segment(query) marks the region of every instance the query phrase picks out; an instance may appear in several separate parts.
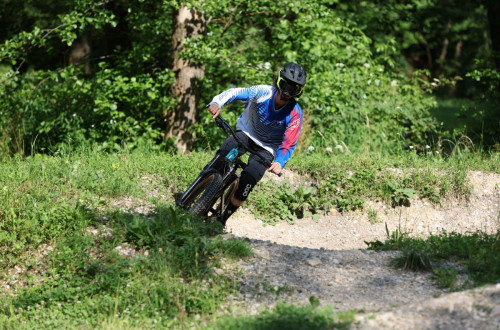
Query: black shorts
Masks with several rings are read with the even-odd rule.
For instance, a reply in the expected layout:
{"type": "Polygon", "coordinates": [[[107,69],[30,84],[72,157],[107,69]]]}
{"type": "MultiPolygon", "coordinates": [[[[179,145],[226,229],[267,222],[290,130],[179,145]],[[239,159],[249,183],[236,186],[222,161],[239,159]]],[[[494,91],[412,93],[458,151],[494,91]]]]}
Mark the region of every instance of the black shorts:
{"type": "MultiPolygon", "coordinates": [[[[256,183],[262,178],[268,168],[264,163],[261,158],[256,155],[254,153],[250,154],[247,166],[242,170],[248,174],[248,175],[252,176],[256,183]]],[[[236,131],[237,136],[245,146],[247,146],[255,153],[259,155],[270,164],[271,164],[274,159],[274,157],[270,152],[263,148],[259,146],[250,138],[242,131],[236,131]]],[[[231,134],[220,147],[218,153],[221,153],[224,157],[231,149],[239,147],[236,141],[231,134]]],[[[248,150],[244,149],[237,150],[241,153],[244,153],[248,150]]]]}

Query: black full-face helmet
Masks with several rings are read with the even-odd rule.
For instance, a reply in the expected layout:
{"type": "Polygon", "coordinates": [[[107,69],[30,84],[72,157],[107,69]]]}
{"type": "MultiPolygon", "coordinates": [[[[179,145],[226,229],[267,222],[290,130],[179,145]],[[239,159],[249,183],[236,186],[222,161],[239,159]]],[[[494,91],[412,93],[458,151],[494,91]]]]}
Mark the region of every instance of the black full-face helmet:
{"type": "Polygon", "coordinates": [[[287,63],[280,71],[276,83],[277,88],[285,95],[293,97],[298,97],[303,94],[303,89],[306,83],[306,73],[303,67],[296,63],[290,62],[292,63],[287,63]]]}

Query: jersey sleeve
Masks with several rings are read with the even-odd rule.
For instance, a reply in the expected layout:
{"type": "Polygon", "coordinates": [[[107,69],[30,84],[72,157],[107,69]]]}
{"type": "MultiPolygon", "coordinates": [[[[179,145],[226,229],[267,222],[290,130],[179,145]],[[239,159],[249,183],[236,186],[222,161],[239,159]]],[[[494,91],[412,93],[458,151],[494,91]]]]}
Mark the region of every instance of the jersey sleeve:
{"type": "Polygon", "coordinates": [[[247,101],[252,98],[251,88],[231,88],[218,95],[214,97],[211,103],[214,103],[221,107],[234,101],[247,101]]]}
{"type": "Polygon", "coordinates": [[[288,123],[285,131],[283,140],[282,144],[278,148],[276,154],[276,162],[280,163],[282,169],[291,157],[296,147],[297,143],[302,127],[302,112],[299,106],[297,104],[292,111],[290,115],[290,119],[288,123]]]}
{"type": "Polygon", "coordinates": [[[234,101],[238,101],[247,102],[253,100],[257,100],[262,97],[267,95],[271,91],[264,85],[259,85],[246,88],[232,88],[225,91],[220,94],[215,96],[211,102],[216,104],[221,107],[230,103],[234,101]]]}

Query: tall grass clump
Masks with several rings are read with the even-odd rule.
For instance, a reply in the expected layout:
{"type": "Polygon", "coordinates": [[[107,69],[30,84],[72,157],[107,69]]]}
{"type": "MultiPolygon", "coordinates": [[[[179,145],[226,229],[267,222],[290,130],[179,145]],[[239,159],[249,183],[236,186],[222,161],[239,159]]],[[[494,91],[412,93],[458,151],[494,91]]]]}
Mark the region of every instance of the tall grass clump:
{"type": "Polygon", "coordinates": [[[354,320],[354,313],[335,313],[330,309],[319,309],[313,306],[296,306],[280,303],[272,310],[264,311],[254,316],[230,317],[223,318],[216,323],[215,329],[231,330],[244,329],[255,330],[288,329],[292,330],[307,329],[348,329],[350,325],[354,320]]]}
{"type": "Polygon", "coordinates": [[[421,238],[414,238],[397,230],[391,233],[387,229],[387,239],[383,242],[379,241],[367,242],[368,248],[375,250],[399,250],[403,253],[392,261],[395,267],[413,270],[432,270],[437,282],[448,287],[452,286],[456,282],[450,279],[456,278],[456,274],[467,275],[472,281],[472,286],[497,283],[500,279],[500,232],[489,234],[479,232],[463,234],[453,232],[433,235],[425,239],[421,238]],[[449,262],[458,265],[450,269],[449,262]]]}

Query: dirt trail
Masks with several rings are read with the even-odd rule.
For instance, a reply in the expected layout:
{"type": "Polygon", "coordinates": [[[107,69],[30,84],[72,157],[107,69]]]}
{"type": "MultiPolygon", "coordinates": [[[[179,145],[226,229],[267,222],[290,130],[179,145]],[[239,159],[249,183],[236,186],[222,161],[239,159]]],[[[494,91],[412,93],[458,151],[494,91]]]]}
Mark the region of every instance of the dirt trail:
{"type": "Polygon", "coordinates": [[[413,201],[411,207],[399,209],[386,208],[382,203],[368,202],[368,208],[377,211],[378,224],[369,223],[368,215],[360,212],[347,214],[334,213],[323,216],[317,222],[310,219],[300,219],[293,225],[282,223],[268,227],[243,208],[228,223],[229,235],[250,239],[257,256],[247,261],[240,261],[236,267],[242,271],[240,292],[245,301],[241,307],[253,314],[282,300],[292,303],[308,303],[311,296],[318,298],[322,306],[334,306],[339,311],[356,310],[361,312],[355,327],[368,329],[387,328],[412,329],[500,329],[500,284],[474,290],[452,293],[437,287],[429,277],[430,273],[419,273],[397,270],[389,266],[390,259],[398,252],[381,252],[367,251],[365,241],[382,240],[386,238],[386,224],[391,232],[398,228],[413,235],[424,237],[430,233],[438,233],[442,231],[465,233],[479,230],[494,234],[500,227],[500,175],[472,171],[468,177],[474,188],[470,202],[447,200],[441,207],[421,200],[413,201]]]}

